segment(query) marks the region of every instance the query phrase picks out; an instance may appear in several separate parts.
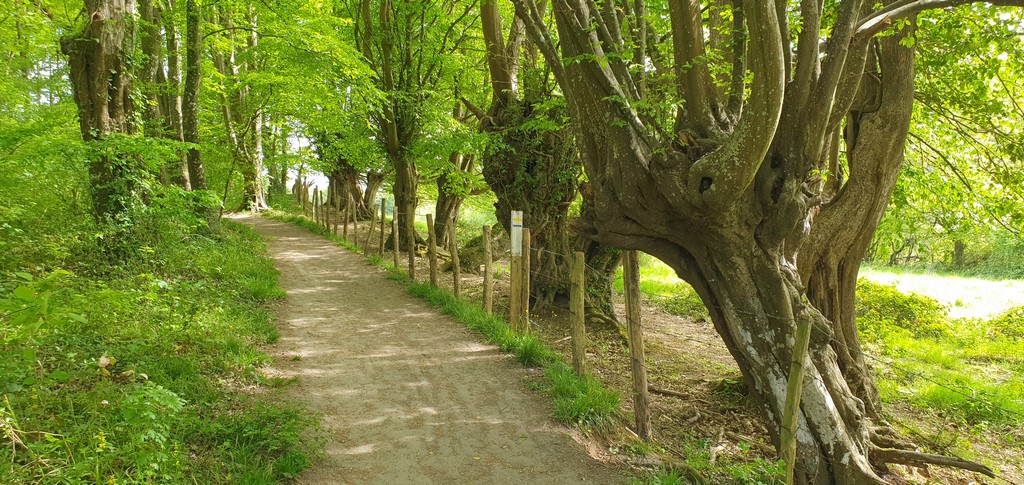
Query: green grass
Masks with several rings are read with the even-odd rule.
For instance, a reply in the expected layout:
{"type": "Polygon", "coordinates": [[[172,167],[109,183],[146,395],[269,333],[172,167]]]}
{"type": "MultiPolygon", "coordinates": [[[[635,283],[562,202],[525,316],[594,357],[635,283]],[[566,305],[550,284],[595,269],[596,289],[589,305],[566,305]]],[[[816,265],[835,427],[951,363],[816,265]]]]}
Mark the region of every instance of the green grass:
{"type": "MultiPolygon", "coordinates": [[[[555,404],[555,417],[560,421],[586,428],[601,430],[607,429],[612,424],[613,414],[619,409],[619,394],[605,388],[602,383],[589,375],[578,376],[564,359],[544,344],[537,335],[529,334],[522,335],[514,332],[501,317],[487,313],[477,305],[458,298],[445,290],[425,283],[411,282],[404,271],[393,266],[388,257],[369,257],[370,262],[389,271],[389,278],[406,284],[409,293],[424,300],[442,312],[480,334],[503,351],[513,354],[524,366],[545,368],[546,383],[540,387],[551,395],[555,404]]],[[[328,234],[307,218],[271,211],[267,217],[301,226],[321,235],[328,234]]],[[[354,249],[352,245],[333,235],[327,235],[330,240],[343,247],[354,249]]]]}
{"type": "MultiPolygon", "coordinates": [[[[643,297],[666,312],[674,315],[688,318],[698,321],[707,321],[710,317],[706,308],[700,298],[689,284],[678,278],[673,270],[661,261],[641,253],[640,260],[640,289],[643,297]]],[[[620,266],[615,275],[614,286],[617,291],[623,292],[623,274],[620,266]]]]}
{"type": "Polygon", "coordinates": [[[921,408],[941,413],[956,421],[972,426],[1013,426],[1024,422],[1024,341],[1017,334],[1018,328],[1024,328],[1023,312],[1016,307],[991,320],[949,318],[945,307],[928,297],[902,294],[892,287],[878,284],[862,279],[858,284],[858,323],[864,343],[871,353],[881,357],[871,362],[878,372],[877,383],[885,401],[903,400],[921,408]]]}
{"type": "Polygon", "coordinates": [[[236,389],[261,384],[261,369],[269,360],[260,347],[279,338],[264,304],[283,295],[261,239],[250,228],[224,220],[221,234],[166,237],[150,250],[114,268],[76,275],[62,271],[20,271],[3,275],[0,285],[0,354],[7,356],[0,361],[0,421],[6,420],[0,451],[0,474],[11,483],[53,482],[58,483],[223,483],[232,482],[265,483],[289,479],[307,466],[316,450],[314,421],[300,409],[254,398],[236,389]],[[20,443],[12,446],[9,437],[16,436],[20,443]],[[28,333],[37,321],[40,329],[28,333]]]}

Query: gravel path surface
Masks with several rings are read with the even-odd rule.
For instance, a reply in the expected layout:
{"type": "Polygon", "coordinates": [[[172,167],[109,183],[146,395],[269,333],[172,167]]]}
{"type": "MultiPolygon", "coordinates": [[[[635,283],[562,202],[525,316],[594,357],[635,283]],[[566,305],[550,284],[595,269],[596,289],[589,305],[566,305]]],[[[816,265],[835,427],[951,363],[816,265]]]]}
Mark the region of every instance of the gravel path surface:
{"type": "Polygon", "coordinates": [[[623,483],[624,475],[614,467],[592,458],[570,430],[552,421],[550,399],[541,393],[526,391],[525,382],[539,377],[458,324],[405,292],[403,285],[389,280],[363,258],[293,225],[252,216],[237,216],[238,220],[254,226],[268,241],[270,254],[281,272],[281,284],[289,296],[276,308],[281,338],[276,347],[274,374],[299,380],[283,389],[286,398],[303,403],[322,417],[328,440],[324,456],[300,477],[300,484],[528,484],[623,483]]]}

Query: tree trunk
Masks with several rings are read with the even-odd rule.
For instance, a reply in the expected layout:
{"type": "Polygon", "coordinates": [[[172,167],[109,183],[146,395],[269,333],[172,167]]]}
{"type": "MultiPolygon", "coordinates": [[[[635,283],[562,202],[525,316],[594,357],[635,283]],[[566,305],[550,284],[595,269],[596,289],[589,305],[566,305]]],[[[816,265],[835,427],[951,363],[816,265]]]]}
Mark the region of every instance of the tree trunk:
{"type": "MultiPolygon", "coordinates": [[[[378,203],[377,199],[378,199],[379,190],[384,181],[384,174],[378,170],[367,170],[365,173],[365,183],[366,187],[363,193],[363,208],[372,208],[374,204],[378,203]]],[[[371,220],[373,217],[371,214],[371,220]]]]}
{"type": "MultiPolygon", "coordinates": [[[[213,56],[216,67],[225,79],[225,87],[221,94],[222,113],[228,138],[232,148],[233,158],[243,178],[243,192],[239,209],[259,211],[267,209],[265,193],[261,178],[263,170],[262,128],[263,122],[262,108],[251,106],[249,101],[250,87],[243,82],[241,74],[256,71],[253,63],[239,64],[236,55],[234,16],[230,9],[225,7],[220,10],[220,18],[227,42],[226,50],[214,49],[213,56]]],[[[251,26],[244,44],[253,53],[258,43],[255,14],[251,7],[247,15],[247,21],[251,26]]]]}
{"type": "MultiPolygon", "coordinates": [[[[131,93],[130,68],[126,58],[125,37],[128,31],[128,19],[135,8],[133,0],[98,0],[87,2],[86,23],[80,32],[61,38],[61,51],[68,56],[72,89],[79,116],[81,134],[84,141],[103,141],[109,134],[130,133],[131,93]]],[[[89,170],[95,219],[102,224],[113,223],[126,217],[134,198],[135,186],[131,173],[137,163],[131,156],[102,154],[89,162],[89,170]]]]}
{"type": "MultiPolygon", "coordinates": [[[[435,215],[437,223],[434,227],[434,236],[440,247],[449,247],[448,233],[449,227],[457,227],[461,206],[471,189],[466,178],[449,175],[455,172],[470,174],[475,170],[475,156],[452,153],[449,158],[449,166],[445,167],[444,171],[437,179],[438,197],[435,204],[435,215]]],[[[455,116],[461,115],[457,109],[455,116]]]]}
{"type": "Polygon", "coordinates": [[[144,110],[143,114],[144,132],[149,137],[162,137],[165,121],[161,108],[159,92],[161,87],[158,83],[158,73],[162,74],[163,70],[162,55],[162,46],[160,30],[161,24],[160,15],[152,0],[139,0],[140,27],[141,35],[140,44],[144,62],[139,70],[137,78],[141,81],[141,89],[144,101],[144,110]]]}
{"type": "MultiPolygon", "coordinates": [[[[185,141],[183,127],[182,73],[180,62],[180,45],[177,28],[173,18],[176,2],[172,0],[170,4],[170,11],[165,15],[161,16],[165,35],[167,66],[167,75],[165,81],[166,91],[161,100],[162,109],[165,114],[167,136],[177,141],[185,141]]],[[[186,190],[191,190],[191,183],[188,163],[187,152],[183,152],[177,165],[171,169],[176,173],[173,179],[179,180],[186,190]]],[[[162,71],[158,77],[163,77],[162,71]]]]}
{"type": "Polygon", "coordinates": [[[522,128],[525,122],[535,116],[557,119],[565,113],[534,113],[536,104],[525,101],[509,101],[509,106],[495,105],[482,128],[501,137],[501,142],[492,145],[485,154],[483,176],[496,197],[495,207],[497,219],[508,234],[511,230],[511,210],[523,210],[525,226],[531,229],[532,243],[530,292],[532,304],[563,306],[568,304],[571,285],[571,254],[582,249],[587,257],[585,273],[590,288],[608,290],[587,292],[586,306],[590,315],[613,318],[610,281],[619,261],[619,252],[605,250],[602,246],[582,238],[573,228],[568,213],[570,205],[580,194],[579,180],[582,167],[569,129],[543,131],[522,128]]]}
{"type": "Polygon", "coordinates": [[[833,335],[828,321],[813,307],[805,303],[801,284],[796,273],[780,261],[780,252],[751,246],[754,230],[747,233],[716,234],[711,245],[705,246],[702,261],[677,258],[666,261],[681,274],[691,274],[689,280],[706,303],[716,328],[742,371],[751,394],[756,397],[772,431],[772,439],[778,447],[778,427],[783,413],[791,350],[797,319],[809,319],[812,326],[811,348],[802,391],[802,403],[798,418],[798,465],[804,483],[845,484],[884,483],[873,472],[867,458],[870,420],[865,419],[863,405],[846,384],[835,351],[829,343],[833,335]]]}
{"type": "Polygon", "coordinates": [[[199,98],[202,76],[201,70],[203,45],[200,31],[201,23],[201,11],[196,0],[186,0],[186,66],[182,121],[184,142],[193,144],[186,154],[186,159],[192,190],[207,190],[208,187],[200,150],[198,146],[200,142],[198,126],[199,98]]]}
{"type": "Polygon", "coordinates": [[[904,31],[899,35],[879,40],[881,56],[866,77],[879,80],[880,84],[865,81],[861,88],[861,97],[869,106],[867,110],[855,110],[849,115],[846,132],[847,153],[849,161],[849,179],[843,190],[823,206],[797,259],[797,264],[807,288],[807,298],[833,325],[835,336],[834,348],[842,371],[855,395],[864,402],[867,417],[878,418],[881,404],[870,367],[866,364],[857,332],[855,308],[856,286],[860,265],[889,201],[902,165],[904,144],[909,127],[913,95],[913,73],[914,51],[901,46],[898,42],[910,32],[904,31]]]}
{"type": "Polygon", "coordinates": [[[395,180],[393,191],[398,222],[399,240],[399,248],[407,248],[410,236],[416,242],[422,241],[415,232],[414,224],[416,208],[418,204],[417,192],[418,184],[418,172],[414,163],[401,158],[393,161],[395,172],[395,180]]]}

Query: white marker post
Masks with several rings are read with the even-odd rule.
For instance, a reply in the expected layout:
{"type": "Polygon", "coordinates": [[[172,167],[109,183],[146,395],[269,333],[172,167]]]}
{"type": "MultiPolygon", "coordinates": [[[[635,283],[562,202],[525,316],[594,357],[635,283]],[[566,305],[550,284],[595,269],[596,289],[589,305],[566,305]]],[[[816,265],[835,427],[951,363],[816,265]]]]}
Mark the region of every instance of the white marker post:
{"type": "Polygon", "coordinates": [[[522,256],[522,241],[523,219],[523,211],[511,211],[511,256],[522,256]]]}
{"type": "Polygon", "coordinates": [[[509,326],[518,333],[521,333],[520,324],[520,315],[522,310],[521,291],[520,286],[522,283],[522,257],[523,227],[523,211],[511,211],[511,228],[510,289],[509,314],[509,326]]]}

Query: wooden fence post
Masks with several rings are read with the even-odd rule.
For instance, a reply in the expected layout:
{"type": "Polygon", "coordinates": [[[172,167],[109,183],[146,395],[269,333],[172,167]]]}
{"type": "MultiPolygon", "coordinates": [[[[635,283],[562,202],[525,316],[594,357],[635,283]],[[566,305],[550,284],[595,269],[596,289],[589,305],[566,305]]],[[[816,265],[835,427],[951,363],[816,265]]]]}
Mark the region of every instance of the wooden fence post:
{"type": "Polygon", "coordinates": [[[393,264],[396,270],[399,268],[399,241],[397,219],[397,205],[393,208],[391,224],[392,228],[393,250],[393,264]]]}
{"type": "Polygon", "coordinates": [[[429,269],[430,284],[433,286],[437,286],[437,252],[433,214],[427,214],[426,216],[428,237],[428,247],[429,269]]]}
{"type": "Polygon", "coordinates": [[[330,204],[332,211],[333,233],[336,238],[339,233],[339,229],[340,209],[335,202],[336,202],[337,198],[336,192],[335,195],[330,204]]]}
{"type": "Polygon", "coordinates": [[[529,227],[524,227],[522,236],[523,244],[523,258],[521,263],[522,273],[520,288],[521,293],[520,300],[521,306],[520,325],[524,334],[530,332],[530,322],[529,318],[530,300],[530,273],[532,261],[531,260],[531,236],[529,227]]]}
{"type": "Polygon", "coordinates": [[[350,195],[349,200],[353,210],[351,212],[351,218],[353,226],[352,233],[353,231],[353,237],[352,244],[357,246],[359,238],[358,235],[358,208],[354,196],[350,195]]]}
{"type": "Polygon", "coordinates": [[[310,214],[309,218],[315,222],[317,213],[316,210],[318,193],[318,189],[314,188],[311,195],[310,214]]]}
{"type": "Polygon", "coordinates": [[[379,241],[378,254],[382,259],[384,255],[385,230],[386,210],[386,199],[382,198],[380,202],[380,209],[381,207],[380,216],[379,241]]]}
{"type": "Polygon", "coordinates": [[[304,183],[300,188],[300,194],[304,218],[307,214],[308,208],[308,193],[307,188],[304,183]]]}
{"type": "Polygon", "coordinates": [[[624,278],[626,314],[633,385],[634,412],[638,436],[647,441],[651,440],[651,423],[648,405],[648,394],[647,375],[640,312],[639,265],[636,250],[627,250],[624,255],[624,278]]]}
{"type": "Polygon", "coordinates": [[[342,224],[343,228],[342,231],[343,235],[343,239],[348,243],[348,230],[349,216],[351,209],[351,205],[346,202],[346,207],[342,215],[342,224]]]}
{"type": "Polygon", "coordinates": [[[415,216],[415,207],[411,207],[411,209],[407,215],[406,220],[407,244],[406,244],[408,260],[408,276],[414,283],[416,280],[416,271],[415,260],[416,256],[415,249],[416,249],[415,228],[414,220],[415,216]]]}
{"type": "Polygon", "coordinates": [[[798,425],[798,417],[805,371],[804,363],[808,353],[810,334],[810,318],[798,318],[795,334],[795,345],[793,351],[787,386],[787,393],[784,408],[784,413],[780,429],[780,458],[786,462],[786,484],[793,484],[794,476],[797,446],[796,434],[798,425]]]}
{"type": "Polygon", "coordinates": [[[520,332],[519,326],[521,307],[521,293],[520,289],[522,273],[521,269],[522,263],[522,256],[513,254],[510,259],[510,284],[509,317],[509,325],[516,333],[520,332]]]}
{"type": "Polygon", "coordinates": [[[491,242],[491,227],[488,225],[483,225],[483,239],[484,261],[484,269],[483,308],[488,314],[492,314],[493,296],[492,265],[491,242]]]}
{"type": "Polygon", "coordinates": [[[453,293],[456,298],[460,298],[461,288],[461,270],[458,252],[455,224],[450,219],[447,224],[448,225],[448,229],[450,252],[452,259],[453,283],[453,293]]]}
{"type": "Polygon", "coordinates": [[[522,242],[523,222],[523,215],[522,211],[511,211],[511,231],[509,235],[511,243],[510,274],[509,324],[513,331],[520,333],[520,319],[522,304],[522,294],[521,290],[522,280],[522,275],[523,247],[522,242]]]}
{"type": "Polygon", "coordinates": [[[585,360],[586,343],[585,322],[585,270],[585,256],[583,252],[577,251],[572,254],[570,285],[570,306],[572,353],[572,361],[575,372],[580,376],[584,376],[586,367],[585,360]]]}

